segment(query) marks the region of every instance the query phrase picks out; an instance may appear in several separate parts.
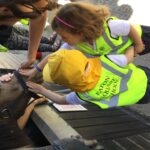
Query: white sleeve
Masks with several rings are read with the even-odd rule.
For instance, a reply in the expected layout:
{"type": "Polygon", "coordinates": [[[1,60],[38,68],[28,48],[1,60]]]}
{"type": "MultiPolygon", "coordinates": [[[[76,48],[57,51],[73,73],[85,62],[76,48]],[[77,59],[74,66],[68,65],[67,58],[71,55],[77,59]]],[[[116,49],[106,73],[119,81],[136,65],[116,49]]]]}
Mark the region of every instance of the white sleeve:
{"type": "Polygon", "coordinates": [[[67,43],[63,43],[60,48],[61,49],[66,49],[71,50],[75,48],[67,43]]]}
{"type": "Polygon", "coordinates": [[[129,21],[125,20],[109,20],[108,23],[109,29],[110,27],[111,36],[116,38],[116,37],[120,36],[124,36],[129,35],[130,29],[130,25],[129,21]]]}
{"type": "Polygon", "coordinates": [[[122,67],[124,67],[128,64],[127,57],[126,56],[122,54],[123,55],[119,54],[121,55],[107,55],[108,58],[113,62],[118,65],[122,67]]]}
{"type": "Polygon", "coordinates": [[[66,102],[69,104],[85,104],[86,102],[82,100],[77,96],[75,92],[72,92],[66,95],[66,102]]]}

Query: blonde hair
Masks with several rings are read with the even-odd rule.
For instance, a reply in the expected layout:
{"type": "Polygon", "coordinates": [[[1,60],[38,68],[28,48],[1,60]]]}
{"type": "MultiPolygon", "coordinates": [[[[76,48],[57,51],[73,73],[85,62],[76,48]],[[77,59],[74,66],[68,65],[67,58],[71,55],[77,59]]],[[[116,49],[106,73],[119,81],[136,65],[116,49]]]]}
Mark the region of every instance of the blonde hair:
{"type": "Polygon", "coordinates": [[[82,33],[84,41],[98,38],[101,34],[103,29],[103,23],[106,18],[110,15],[110,12],[108,7],[104,5],[95,5],[90,3],[80,2],[72,2],[74,3],[70,3],[63,6],[59,9],[52,21],[52,26],[53,30],[57,30],[59,28],[71,33],[75,34],[82,33]]]}

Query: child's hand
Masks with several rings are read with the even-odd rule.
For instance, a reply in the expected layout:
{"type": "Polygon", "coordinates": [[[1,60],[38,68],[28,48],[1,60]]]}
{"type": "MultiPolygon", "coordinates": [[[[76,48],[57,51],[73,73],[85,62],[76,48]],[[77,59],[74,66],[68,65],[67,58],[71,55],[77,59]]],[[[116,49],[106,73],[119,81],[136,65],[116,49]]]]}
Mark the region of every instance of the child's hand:
{"type": "Polygon", "coordinates": [[[43,97],[41,98],[39,98],[35,100],[32,101],[34,102],[30,102],[30,105],[29,103],[25,110],[24,114],[17,120],[18,125],[20,129],[23,129],[25,126],[33,110],[36,105],[45,101],[47,100],[43,97]]]}
{"type": "Polygon", "coordinates": [[[10,81],[13,75],[14,74],[9,73],[4,75],[3,74],[0,78],[0,81],[10,81]]]}
{"type": "Polygon", "coordinates": [[[35,68],[31,68],[33,69],[19,69],[19,73],[23,75],[28,77],[28,80],[30,80],[35,76],[37,72],[35,68]]]}
{"type": "Polygon", "coordinates": [[[145,50],[145,46],[142,42],[141,44],[137,44],[139,45],[135,44],[134,47],[135,55],[136,57],[136,54],[143,52],[144,48],[145,50]]]}
{"type": "Polygon", "coordinates": [[[42,94],[45,89],[42,85],[34,83],[34,82],[29,81],[28,80],[27,85],[29,88],[29,90],[35,93],[42,94]]]}
{"type": "Polygon", "coordinates": [[[36,105],[44,102],[48,100],[44,97],[42,97],[31,101],[30,102],[26,109],[27,112],[28,110],[29,109],[34,109],[34,108],[36,105]]]}

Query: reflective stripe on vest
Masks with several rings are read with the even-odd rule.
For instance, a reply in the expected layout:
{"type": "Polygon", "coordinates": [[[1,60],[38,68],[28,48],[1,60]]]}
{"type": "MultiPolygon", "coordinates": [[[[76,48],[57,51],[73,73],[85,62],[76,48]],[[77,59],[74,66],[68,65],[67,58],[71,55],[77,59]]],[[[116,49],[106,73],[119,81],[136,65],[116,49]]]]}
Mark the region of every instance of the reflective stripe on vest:
{"type": "Polygon", "coordinates": [[[137,68],[135,65],[131,64],[124,68],[118,66],[112,62],[104,56],[101,56],[102,72],[101,76],[96,86],[91,90],[87,92],[81,93],[77,93],[80,99],[93,103],[99,106],[104,109],[112,107],[121,106],[131,105],[137,103],[145,94],[147,86],[147,77],[145,73],[142,69],[137,68]]]}
{"type": "MultiPolygon", "coordinates": [[[[120,85],[119,93],[124,91],[128,90],[127,83],[131,76],[132,72],[130,69],[127,74],[124,74],[118,71],[113,68],[112,68],[108,65],[106,63],[102,62],[102,66],[108,70],[112,72],[118,76],[122,77],[121,78],[123,77],[123,81],[122,79],[120,85]]],[[[96,99],[96,100],[101,102],[102,103],[106,104],[110,107],[114,107],[117,106],[119,98],[119,94],[116,95],[111,97],[109,101],[101,99],[96,99]]],[[[93,100],[93,98],[88,95],[89,94],[83,93],[83,95],[86,99],[91,100],[93,100]]]]}
{"type": "MultiPolygon", "coordinates": [[[[116,54],[119,49],[121,48],[128,42],[129,38],[128,36],[122,36],[122,44],[117,46],[115,45],[114,44],[109,38],[106,33],[107,32],[104,32],[103,37],[104,38],[106,43],[110,46],[112,50],[108,53],[111,54],[116,54]]],[[[130,46],[132,43],[131,41],[130,46]]]]}
{"type": "MultiPolygon", "coordinates": [[[[81,43],[76,45],[79,49],[91,55],[97,56],[104,55],[109,53],[110,54],[114,54],[118,53],[119,54],[124,53],[125,49],[132,45],[133,41],[128,37],[130,36],[120,36],[116,38],[111,37],[110,32],[108,25],[108,20],[113,19],[113,20],[118,19],[115,17],[111,17],[109,18],[105,21],[103,26],[104,30],[103,35],[96,39],[96,48],[95,50],[89,46],[89,45],[85,43],[81,43]]],[[[140,37],[142,34],[142,30],[140,25],[135,25],[135,27],[140,37]]]]}

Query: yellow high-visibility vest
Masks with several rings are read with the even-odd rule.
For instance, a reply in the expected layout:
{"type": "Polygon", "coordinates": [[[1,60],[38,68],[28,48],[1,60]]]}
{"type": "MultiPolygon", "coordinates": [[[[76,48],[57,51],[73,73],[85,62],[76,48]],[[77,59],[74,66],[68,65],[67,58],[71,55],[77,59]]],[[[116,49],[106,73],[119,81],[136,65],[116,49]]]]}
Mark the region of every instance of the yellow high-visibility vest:
{"type": "Polygon", "coordinates": [[[81,93],[78,92],[77,95],[78,95],[80,99],[93,103],[99,106],[104,109],[114,107],[131,105],[137,103],[145,94],[147,86],[147,77],[144,71],[133,64],[129,64],[128,66],[124,68],[117,65],[112,62],[107,58],[105,56],[101,56],[100,58],[102,67],[102,73],[98,82],[96,86],[91,90],[87,92],[81,93]]]}
{"type": "MultiPolygon", "coordinates": [[[[130,36],[118,36],[117,38],[113,38],[111,35],[109,27],[107,22],[111,19],[115,20],[118,18],[114,17],[111,17],[104,21],[103,27],[104,31],[102,35],[98,38],[96,40],[96,50],[95,50],[90,47],[85,43],[80,43],[76,45],[80,50],[91,55],[100,56],[100,55],[111,54],[120,54],[124,53],[124,52],[127,48],[133,44],[133,42],[131,38],[128,37],[130,36]]],[[[138,31],[140,37],[142,34],[142,30],[140,25],[135,25],[136,30],[138,31]]]]}

